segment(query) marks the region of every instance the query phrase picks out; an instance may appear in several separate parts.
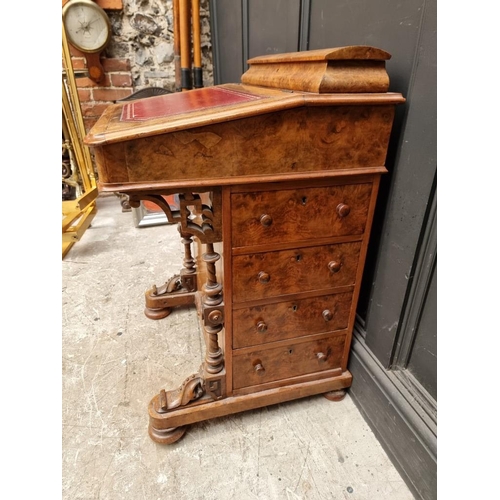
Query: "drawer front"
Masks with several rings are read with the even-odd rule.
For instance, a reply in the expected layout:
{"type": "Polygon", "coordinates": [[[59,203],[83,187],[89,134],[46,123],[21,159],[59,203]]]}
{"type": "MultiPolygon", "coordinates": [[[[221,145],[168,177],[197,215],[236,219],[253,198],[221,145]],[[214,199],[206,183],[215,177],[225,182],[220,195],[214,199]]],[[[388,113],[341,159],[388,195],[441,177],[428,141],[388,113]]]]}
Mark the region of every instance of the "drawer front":
{"type": "Polygon", "coordinates": [[[331,245],[237,256],[233,256],[233,299],[235,303],[294,293],[327,289],[339,286],[354,285],[359,257],[361,242],[354,242],[331,245]]]}
{"type": "Polygon", "coordinates": [[[233,310],[233,349],[235,349],[308,335],[338,330],[347,328],[352,299],[352,292],[283,302],[248,308],[233,310]]]}
{"type": "Polygon", "coordinates": [[[308,374],[341,367],[346,335],[332,337],[301,343],[291,343],[285,346],[264,350],[256,350],[247,354],[233,356],[233,387],[236,389],[308,374]]]}
{"type": "Polygon", "coordinates": [[[233,247],[308,240],[319,237],[328,237],[363,234],[366,224],[372,188],[372,183],[262,192],[236,193],[231,195],[232,219],[232,237],[233,247]]]}

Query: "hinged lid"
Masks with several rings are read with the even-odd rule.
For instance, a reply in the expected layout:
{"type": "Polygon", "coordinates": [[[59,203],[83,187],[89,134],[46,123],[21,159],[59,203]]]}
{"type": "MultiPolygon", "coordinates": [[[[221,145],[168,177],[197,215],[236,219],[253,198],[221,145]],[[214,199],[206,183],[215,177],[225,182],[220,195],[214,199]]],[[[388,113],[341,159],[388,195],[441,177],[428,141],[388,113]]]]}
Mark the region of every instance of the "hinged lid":
{"type": "Polygon", "coordinates": [[[374,93],[387,92],[389,85],[389,79],[385,66],[385,61],[391,58],[390,54],[378,48],[367,46],[348,46],[344,47],[262,56],[253,58],[248,61],[250,67],[241,79],[242,83],[259,86],[318,93],[374,93]]]}

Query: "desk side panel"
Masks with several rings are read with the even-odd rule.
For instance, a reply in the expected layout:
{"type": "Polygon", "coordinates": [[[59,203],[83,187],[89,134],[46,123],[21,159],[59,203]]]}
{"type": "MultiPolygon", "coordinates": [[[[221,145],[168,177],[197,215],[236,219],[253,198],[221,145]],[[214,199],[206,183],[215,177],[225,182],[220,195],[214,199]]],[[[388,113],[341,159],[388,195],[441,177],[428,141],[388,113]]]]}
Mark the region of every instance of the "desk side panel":
{"type": "Polygon", "coordinates": [[[125,148],[123,143],[116,143],[105,146],[97,146],[93,147],[93,151],[98,173],[98,180],[100,185],[105,185],[109,183],[126,183],[130,180],[126,166],[125,148]]]}
{"type": "Polygon", "coordinates": [[[385,164],[388,143],[394,117],[394,105],[365,105],[359,106],[304,107],[200,127],[192,129],[101,146],[96,158],[101,184],[138,183],[200,180],[250,176],[353,169],[380,166],[385,164]]]}

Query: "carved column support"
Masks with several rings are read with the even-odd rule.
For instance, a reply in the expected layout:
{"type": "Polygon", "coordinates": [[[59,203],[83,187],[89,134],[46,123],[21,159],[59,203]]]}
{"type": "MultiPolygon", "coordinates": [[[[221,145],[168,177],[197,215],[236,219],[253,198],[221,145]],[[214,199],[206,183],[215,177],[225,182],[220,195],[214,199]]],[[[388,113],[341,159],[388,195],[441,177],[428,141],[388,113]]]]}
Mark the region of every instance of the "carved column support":
{"type": "Polygon", "coordinates": [[[180,272],[181,284],[181,288],[187,292],[196,292],[197,286],[196,264],[192,254],[191,247],[193,240],[190,234],[182,232],[180,224],[179,223],[178,229],[181,236],[181,241],[184,246],[184,258],[183,262],[184,266],[180,272]]]}
{"type": "Polygon", "coordinates": [[[223,329],[223,308],[222,285],[217,281],[216,270],[216,262],[220,259],[220,255],[215,251],[213,243],[206,244],[206,251],[202,256],[207,268],[207,281],[203,288],[204,295],[202,300],[203,314],[203,323],[206,339],[205,371],[211,374],[217,374],[222,370],[224,365],[223,353],[218,343],[218,333],[223,329]]]}
{"type": "MultiPolygon", "coordinates": [[[[155,203],[165,214],[169,222],[178,224],[178,228],[184,248],[184,266],[179,273],[171,277],[161,286],[154,285],[145,292],[145,315],[151,319],[162,319],[169,315],[173,307],[189,305],[194,304],[197,290],[197,282],[196,265],[191,251],[192,235],[196,234],[200,237],[205,231],[214,233],[211,225],[206,223],[197,224],[191,220],[196,213],[211,212],[212,207],[203,206],[199,195],[190,193],[183,193],[179,195],[180,205],[179,210],[173,210],[162,195],[167,193],[134,192],[128,196],[132,207],[138,207],[141,201],[145,200],[155,203]]],[[[211,219],[201,215],[202,219],[211,219]]]]}
{"type": "Polygon", "coordinates": [[[203,288],[204,294],[203,303],[208,306],[214,306],[220,304],[222,301],[222,285],[217,281],[216,270],[216,262],[220,260],[220,256],[214,249],[213,243],[208,243],[206,246],[206,252],[202,255],[203,260],[206,264],[207,272],[207,281],[203,288]]]}
{"type": "Polygon", "coordinates": [[[181,240],[184,246],[184,261],[183,259],[185,274],[189,275],[196,274],[195,261],[192,255],[191,249],[191,245],[193,241],[191,235],[187,233],[182,233],[180,226],[178,228],[181,236],[181,240]]]}
{"type": "Polygon", "coordinates": [[[211,206],[203,204],[199,195],[189,192],[179,193],[180,208],[177,212],[171,209],[160,194],[136,193],[131,197],[132,203],[139,203],[139,198],[155,202],[164,212],[170,222],[177,222],[184,250],[183,268],[178,276],[171,278],[161,289],[154,287],[146,293],[147,305],[158,305],[166,309],[187,301],[198,305],[202,319],[206,350],[204,361],[198,373],[191,375],[176,389],[168,391],[163,390],[152,399],[149,409],[150,417],[149,434],[156,442],[170,444],[181,438],[185,431],[185,426],[177,427],[165,425],[169,415],[180,411],[184,408],[206,404],[224,398],[226,394],[224,359],[223,353],[218,341],[218,334],[222,331],[224,320],[224,308],[222,290],[222,284],[217,281],[216,264],[221,257],[214,249],[214,243],[222,241],[222,198],[220,189],[211,191],[211,206]],[[191,250],[194,235],[206,246],[206,251],[202,256],[207,272],[207,278],[201,289],[201,295],[198,291],[196,262],[191,250]],[[194,301],[197,294],[199,299],[194,301]]]}

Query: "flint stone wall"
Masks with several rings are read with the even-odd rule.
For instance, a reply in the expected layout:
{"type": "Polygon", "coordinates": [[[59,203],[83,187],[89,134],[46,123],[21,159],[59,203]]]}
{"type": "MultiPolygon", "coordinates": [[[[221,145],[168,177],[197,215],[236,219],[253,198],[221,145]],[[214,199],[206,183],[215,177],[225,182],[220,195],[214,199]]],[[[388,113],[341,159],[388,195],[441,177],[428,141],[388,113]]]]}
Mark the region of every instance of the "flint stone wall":
{"type": "MultiPolygon", "coordinates": [[[[158,0],[123,0],[123,11],[107,11],[111,22],[113,34],[111,41],[106,50],[106,58],[130,59],[130,69],[134,91],[147,87],[156,86],[165,88],[171,91],[175,91],[174,35],[173,18],[173,6],[171,0],[162,1],[158,0]]],[[[213,85],[212,46],[211,41],[209,7],[208,0],[200,0],[200,7],[203,82],[205,87],[213,85]]]]}

